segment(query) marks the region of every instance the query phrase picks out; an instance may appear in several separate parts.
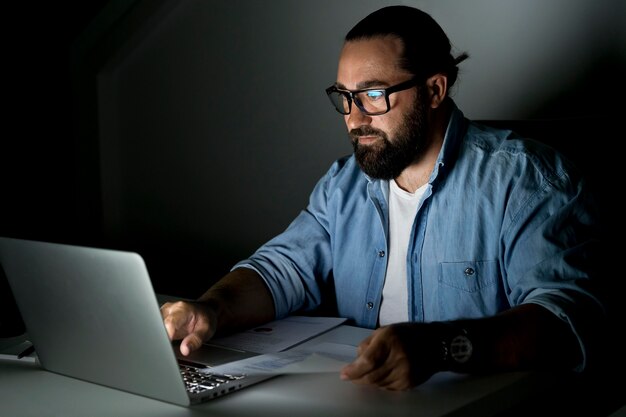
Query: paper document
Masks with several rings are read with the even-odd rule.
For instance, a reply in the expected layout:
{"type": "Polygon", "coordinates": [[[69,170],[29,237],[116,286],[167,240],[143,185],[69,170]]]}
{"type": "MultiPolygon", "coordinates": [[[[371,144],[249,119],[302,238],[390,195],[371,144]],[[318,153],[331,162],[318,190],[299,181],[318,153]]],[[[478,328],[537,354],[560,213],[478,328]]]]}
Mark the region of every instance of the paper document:
{"type": "Polygon", "coordinates": [[[251,329],[227,336],[211,339],[207,344],[222,346],[234,349],[264,354],[280,352],[312,338],[345,322],[345,318],[324,317],[290,316],[289,317],[271,322],[251,329]]]}
{"type": "Polygon", "coordinates": [[[229,374],[246,374],[250,375],[267,374],[319,373],[324,372],[338,372],[342,367],[356,359],[356,346],[326,342],[304,348],[297,348],[286,351],[261,355],[205,369],[203,372],[229,374]]]}

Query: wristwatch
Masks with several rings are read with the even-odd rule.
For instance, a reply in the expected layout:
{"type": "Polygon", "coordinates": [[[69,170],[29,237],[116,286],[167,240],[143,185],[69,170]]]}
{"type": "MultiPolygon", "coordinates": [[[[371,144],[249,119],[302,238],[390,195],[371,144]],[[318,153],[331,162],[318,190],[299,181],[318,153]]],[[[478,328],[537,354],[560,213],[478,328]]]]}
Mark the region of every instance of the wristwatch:
{"type": "Polygon", "coordinates": [[[444,369],[453,370],[458,369],[459,365],[463,365],[467,363],[472,356],[473,350],[473,345],[466,330],[455,325],[450,324],[448,331],[441,341],[441,355],[444,369]]]}

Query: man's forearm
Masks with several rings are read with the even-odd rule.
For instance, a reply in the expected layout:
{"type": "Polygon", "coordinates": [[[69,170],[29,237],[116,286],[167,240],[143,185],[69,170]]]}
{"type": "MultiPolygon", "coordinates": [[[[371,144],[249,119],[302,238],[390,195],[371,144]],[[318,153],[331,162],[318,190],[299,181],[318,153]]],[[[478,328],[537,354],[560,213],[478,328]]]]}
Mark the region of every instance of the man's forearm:
{"type": "Polygon", "coordinates": [[[460,326],[466,329],[474,346],[474,354],[471,360],[453,370],[474,373],[498,371],[521,370],[541,368],[546,369],[572,369],[581,358],[579,343],[568,325],[542,306],[534,304],[524,304],[490,318],[455,322],[460,326]]]}
{"type": "Polygon", "coordinates": [[[199,298],[198,301],[206,303],[212,307],[217,315],[217,332],[228,332],[248,328],[274,320],[275,316],[275,309],[272,296],[263,279],[254,270],[247,268],[239,268],[228,273],[199,298]]]}

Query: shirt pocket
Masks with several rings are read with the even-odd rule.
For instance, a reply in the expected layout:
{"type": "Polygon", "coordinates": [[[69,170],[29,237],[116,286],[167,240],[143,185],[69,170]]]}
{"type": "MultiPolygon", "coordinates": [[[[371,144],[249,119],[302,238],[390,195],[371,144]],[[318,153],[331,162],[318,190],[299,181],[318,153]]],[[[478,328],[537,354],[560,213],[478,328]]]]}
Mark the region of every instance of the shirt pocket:
{"type": "Polygon", "coordinates": [[[486,288],[496,285],[498,278],[498,265],[497,261],[463,261],[459,262],[440,262],[440,269],[439,282],[440,286],[449,287],[462,291],[471,293],[478,292],[486,288]]]}
{"type": "Polygon", "coordinates": [[[508,304],[499,284],[499,269],[497,261],[462,261],[460,262],[440,262],[440,273],[438,279],[438,307],[440,320],[452,320],[460,318],[475,318],[495,314],[505,308],[508,304]]]}

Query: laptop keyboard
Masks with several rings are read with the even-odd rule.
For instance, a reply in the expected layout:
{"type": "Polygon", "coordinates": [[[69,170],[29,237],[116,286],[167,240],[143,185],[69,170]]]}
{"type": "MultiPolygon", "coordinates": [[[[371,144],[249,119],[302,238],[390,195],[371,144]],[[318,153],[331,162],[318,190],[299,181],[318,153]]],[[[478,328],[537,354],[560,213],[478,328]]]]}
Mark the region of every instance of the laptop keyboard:
{"type": "Polygon", "coordinates": [[[187,391],[194,394],[197,394],[216,389],[224,384],[245,378],[245,375],[233,375],[210,373],[193,366],[179,363],[179,365],[181,372],[187,391]]]}

